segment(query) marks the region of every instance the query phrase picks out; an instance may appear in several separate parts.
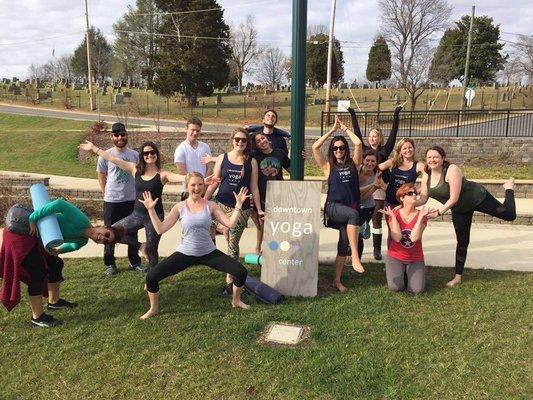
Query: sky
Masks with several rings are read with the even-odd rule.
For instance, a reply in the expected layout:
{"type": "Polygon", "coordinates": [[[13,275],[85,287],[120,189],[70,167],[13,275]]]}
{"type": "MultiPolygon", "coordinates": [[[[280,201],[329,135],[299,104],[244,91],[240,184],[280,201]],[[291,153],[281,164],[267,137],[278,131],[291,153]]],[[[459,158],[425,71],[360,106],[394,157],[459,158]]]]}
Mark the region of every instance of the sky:
{"type": "MultiPolygon", "coordinates": [[[[72,53],[83,39],[85,23],[84,0],[0,0],[0,77],[14,77],[25,78],[30,64],[43,64],[55,57],[72,53]]],[[[369,50],[380,27],[378,4],[376,0],[337,0],[335,35],[341,42],[345,63],[345,81],[350,82],[356,79],[361,83],[364,79],[369,50]]],[[[224,9],[224,19],[231,26],[245,21],[247,15],[254,15],[260,44],[280,48],[286,55],[290,55],[291,47],[292,0],[217,0],[224,9]]],[[[517,40],[516,34],[533,35],[533,2],[529,0],[485,0],[476,7],[476,16],[487,15],[493,18],[495,23],[500,25],[501,39],[512,42],[517,40]]],[[[88,0],[90,24],[99,28],[111,43],[114,39],[112,26],[127,10],[127,6],[136,4],[134,0],[88,0]]],[[[331,0],[308,0],[308,26],[317,25],[329,26],[331,0]]],[[[450,25],[464,15],[470,15],[473,3],[465,0],[449,0],[453,9],[450,25]]],[[[435,46],[439,42],[440,34],[435,40],[435,46]]]]}

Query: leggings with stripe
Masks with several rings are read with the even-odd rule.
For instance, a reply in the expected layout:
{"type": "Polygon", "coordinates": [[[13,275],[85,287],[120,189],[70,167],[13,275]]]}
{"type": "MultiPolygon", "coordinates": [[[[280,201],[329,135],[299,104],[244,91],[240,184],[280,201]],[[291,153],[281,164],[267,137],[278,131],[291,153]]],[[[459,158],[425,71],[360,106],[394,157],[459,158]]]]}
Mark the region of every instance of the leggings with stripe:
{"type": "MultiPolygon", "coordinates": [[[[228,250],[229,256],[235,259],[239,259],[240,250],[239,246],[240,240],[244,231],[247,226],[249,218],[251,214],[251,209],[243,209],[239,214],[236,226],[233,228],[229,229],[228,250]]],[[[234,208],[225,205],[221,203],[216,200],[214,200],[218,207],[222,209],[225,214],[229,217],[233,214],[234,208]]]]}
{"type": "Polygon", "coordinates": [[[508,189],[505,193],[505,199],[503,205],[489,193],[487,192],[485,199],[477,206],[472,210],[465,213],[452,212],[452,220],[457,240],[455,268],[455,274],[462,275],[466,260],[468,247],[470,240],[470,234],[473,215],[474,211],[478,211],[498,218],[507,221],[513,221],[516,217],[516,212],[514,194],[513,190],[508,189]]]}

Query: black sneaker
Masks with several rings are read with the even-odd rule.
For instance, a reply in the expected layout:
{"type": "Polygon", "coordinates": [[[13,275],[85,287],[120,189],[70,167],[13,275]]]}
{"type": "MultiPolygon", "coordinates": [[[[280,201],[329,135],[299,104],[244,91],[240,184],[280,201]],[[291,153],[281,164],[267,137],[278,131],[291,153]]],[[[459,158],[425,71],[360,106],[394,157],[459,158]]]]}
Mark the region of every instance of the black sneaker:
{"type": "Polygon", "coordinates": [[[30,326],[35,327],[55,327],[61,325],[61,321],[58,320],[53,317],[54,316],[48,315],[43,312],[40,317],[36,318],[38,319],[31,318],[30,325],[30,326]]]}
{"type": "Polygon", "coordinates": [[[144,267],[140,264],[136,264],[134,265],[130,265],[130,268],[134,271],[138,272],[145,273],[147,272],[147,268],[144,267]]]}
{"type": "Polygon", "coordinates": [[[46,307],[50,310],[70,309],[71,309],[77,306],[77,303],[71,302],[65,300],[60,298],[56,303],[48,303],[48,307],[46,307]]]}
{"type": "Polygon", "coordinates": [[[220,292],[220,295],[223,296],[232,296],[233,294],[233,284],[228,284],[224,286],[220,292]]]}
{"type": "Polygon", "coordinates": [[[118,273],[118,269],[117,269],[116,265],[106,265],[105,268],[105,274],[108,276],[113,276],[117,274],[118,273]]]}

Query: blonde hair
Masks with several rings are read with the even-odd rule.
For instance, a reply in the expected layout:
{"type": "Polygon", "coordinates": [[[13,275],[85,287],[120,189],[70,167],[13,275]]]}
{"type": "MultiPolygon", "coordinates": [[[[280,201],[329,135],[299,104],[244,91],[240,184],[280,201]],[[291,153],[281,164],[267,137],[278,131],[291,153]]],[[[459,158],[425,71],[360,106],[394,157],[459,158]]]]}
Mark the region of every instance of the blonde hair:
{"type": "Polygon", "coordinates": [[[379,147],[383,146],[385,142],[384,137],[382,130],[377,126],[375,126],[371,128],[367,137],[367,139],[371,132],[375,131],[378,135],[379,139],[379,143],[378,147],[379,147]]]}
{"type": "MultiPolygon", "coordinates": [[[[414,150],[415,148],[415,144],[413,140],[409,138],[401,138],[403,139],[399,140],[395,148],[395,153],[392,159],[393,165],[393,167],[398,167],[403,164],[404,160],[402,155],[401,154],[401,150],[402,146],[406,143],[410,143],[412,146],[414,150]]],[[[416,158],[414,154],[413,159],[413,161],[416,165],[416,158]]]]}
{"type": "Polygon", "coordinates": [[[190,180],[195,177],[200,178],[204,181],[204,177],[201,173],[197,172],[189,172],[191,173],[187,173],[185,177],[185,186],[188,187],[190,180]]]}

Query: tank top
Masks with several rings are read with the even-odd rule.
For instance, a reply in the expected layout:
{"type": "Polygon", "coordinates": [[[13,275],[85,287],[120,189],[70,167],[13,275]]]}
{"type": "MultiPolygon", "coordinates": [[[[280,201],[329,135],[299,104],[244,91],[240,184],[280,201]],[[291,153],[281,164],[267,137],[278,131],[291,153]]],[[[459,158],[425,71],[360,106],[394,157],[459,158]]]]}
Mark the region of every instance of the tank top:
{"type": "Polygon", "coordinates": [[[135,181],[136,199],[134,207],[134,211],[143,214],[149,214],[143,203],[140,202],[139,199],[143,199],[143,192],[148,191],[151,193],[152,199],[160,199],[155,206],[155,210],[157,215],[163,214],[162,194],[163,190],[163,185],[161,181],[160,174],[158,173],[153,177],[149,180],[142,179],[140,171],[137,171],[135,175],[135,181]]]}
{"type": "MultiPolygon", "coordinates": [[[[469,181],[464,177],[462,179],[461,190],[458,201],[451,209],[454,212],[464,213],[472,210],[484,200],[487,194],[487,190],[481,185],[475,182],[469,181]]],[[[435,187],[430,187],[431,183],[431,169],[428,173],[427,186],[429,197],[433,198],[443,204],[450,199],[450,188],[449,183],[444,180],[447,172],[447,167],[442,169],[441,175],[438,183],[435,187]]]]}
{"type": "Polygon", "coordinates": [[[208,202],[204,200],[204,206],[201,212],[197,213],[191,212],[185,200],[177,204],[180,212],[180,220],[182,227],[182,233],[181,242],[177,248],[176,251],[189,256],[195,256],[199,257],[208,254],[216,249],[210,234],[212,219],[209,207],[208,202]]]}
{"type": "MultiPolygon", "coordinates": [[[[413,242],[411,239],[411,233],[419,217],[419,211],[407,224],[400,215],[400,209],[393,211],[394,216],[391,218],[396,218],[399,223],[402,236],[399,242],[392,240],[387,255],[403,262],[424,262],[424,256],[423,252],[422,241],[413,242]]],[[[427,224],[427,220],[426,218],[421,222],[425,225],[427,224]]]]}
{"type": "Polygon", "coordinates": [[[396,198],[396,192],[403,184],[408,183],[415,183],[417,178],[417,163],[413,161],[413,166],[408,170],[405,171],[400,169],[399,167],[395,167],[391,168],[390,179],[386,191],[386,195],[385,199],[386,203],[396,206],[400,204],[396,198]]]}
{"type": "Polygon", "coordinates": [[[336,164],[331,166],[331,168],[328,179],[328,189],[326,203],[340,203],[355,208],[359,208],[361,199],[360,192],[358,174],[355,164],[351,163],[347,165],[340,165],[336,164]]]}
{"type": "MultiPolygon", "coordinates": [[[[372,193],[371,195],[366,198],[366,199],[361,196],[361,208],[368,208],[375,207],[375,201],[372,193]]],[[[361,180],[362,176],[361,174],[362,168],[362,166],[359,172],[360,180],[360,187],[362,187],[370,185],[374,183],[376,179],[376,175],[375,174],[371,176],[366,180],[361,180]]]]}
{"type": "MultiPolygon", "coordinates": [[[[251,193],[250,186],[251,175],[252,171],[251,158],[250,156],[243,165],[232,164],[229,160],[228,153],[225,153],[221,165],[221,181],[218,192],[216,196],[217,201],[229,207],[235,208],[236,202],[233,192],[238,193],[242,187],[246,187],[251,193]],[[244,166],[244,174],[240,174],[244,166]]],[[[250,209],[250,202],[246,201],[242,204],[242,209],[250,209]]]]}

